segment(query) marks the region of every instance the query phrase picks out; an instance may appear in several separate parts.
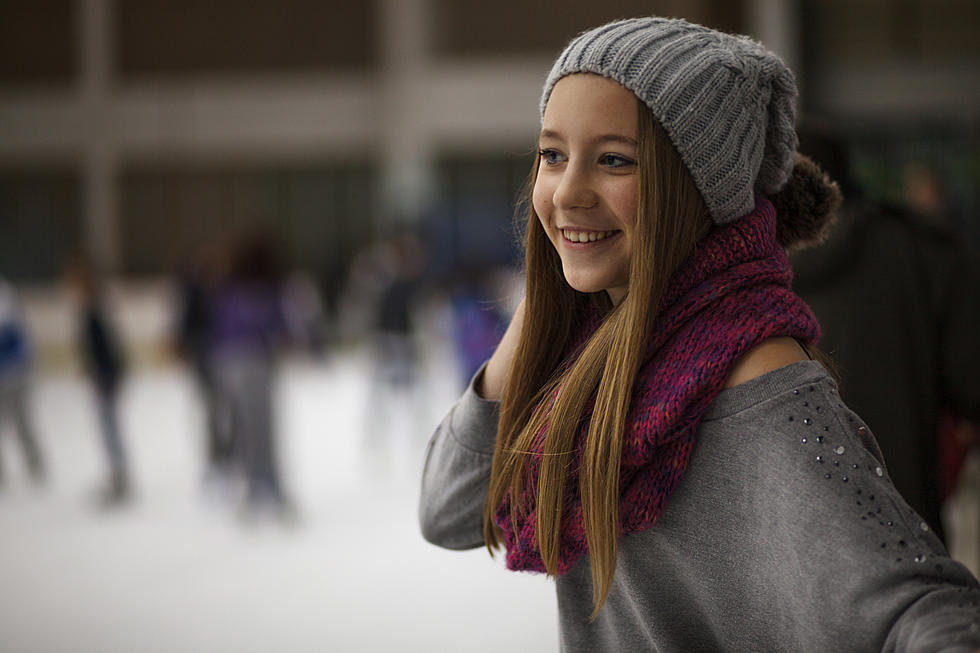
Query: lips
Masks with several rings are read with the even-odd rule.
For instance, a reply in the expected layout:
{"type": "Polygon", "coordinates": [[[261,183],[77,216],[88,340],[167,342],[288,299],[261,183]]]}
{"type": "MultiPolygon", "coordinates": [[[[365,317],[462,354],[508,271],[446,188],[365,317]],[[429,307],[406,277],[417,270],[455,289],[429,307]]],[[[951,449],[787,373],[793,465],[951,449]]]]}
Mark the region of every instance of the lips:
{"type": "Polygon", "coordinates": [[[583,243],[601,241],[615,234],[619,230],[597,231],[581,231],[569,229],[562,229],[561,232],[565,240],[575,243],[583,243]]]}

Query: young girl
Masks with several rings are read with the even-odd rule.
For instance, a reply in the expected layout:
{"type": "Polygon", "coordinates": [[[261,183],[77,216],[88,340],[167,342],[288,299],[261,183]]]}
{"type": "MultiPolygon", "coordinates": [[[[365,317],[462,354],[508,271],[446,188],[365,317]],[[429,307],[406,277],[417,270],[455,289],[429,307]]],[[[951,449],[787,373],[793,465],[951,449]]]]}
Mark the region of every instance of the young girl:
{"type": "Polygon", "coordinates": [[[950,560],[939,541],[893,489],[869,428],[841,402],[833,380],[811,355],[820,330],[810,310],[790,289],[792,273],[783,249],[817,238],[839,199],[835,186],[812,164],[795,154],[795,83],[784,63],[757,43],[678,20],[649,18],[614,22],[574,38],[555,63],[543,88],[539,150],[532,178],[526,242],[526,294],[499,346],[437,430],[428,448],[419,513],[425,538],[446,548],[505,547],[509,569],[544,572],[556,578],[563,651],[766,651],[975,650],[980,648],[980,588],[966,568],[950,560]]]}

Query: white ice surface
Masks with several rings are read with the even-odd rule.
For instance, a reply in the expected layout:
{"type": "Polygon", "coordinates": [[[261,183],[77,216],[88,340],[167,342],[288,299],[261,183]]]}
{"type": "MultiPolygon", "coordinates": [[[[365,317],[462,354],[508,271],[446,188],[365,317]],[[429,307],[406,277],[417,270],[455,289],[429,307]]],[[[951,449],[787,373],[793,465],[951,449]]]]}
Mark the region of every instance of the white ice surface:
{"type": "Polygon", "coordinates": [[[49,483],[35,488],[27,481],[19,450],[7,431],[0,438],[6,481],[0,492],[0,652],[217,652],[394,651],[445,652],[557,651],[557,621],[553,584],[540,576],[507,572],[483,550],[451,553],[428,544],[419,535],[416,519],[419,469],[427,437],[460,388],[445,355],[428,352],[422,391],[411,397],[374,398],[369,405],[371,365],[365,353],[339,352],[326,363],[292,362],[282,367],[277,391],[282,471],[300,517],[293,527],[267,520],[244,524],[229,503],[203,491],[201,410],[190,377],[179,367],[134,371],[124,390],[120,410],[137,492],[133,503],[107,513],[96,508],[92,496],[105,468],[91,396],[83,379],[66,373],[37,378],[32,399],[38,433],[49,465],[49,483]]]}

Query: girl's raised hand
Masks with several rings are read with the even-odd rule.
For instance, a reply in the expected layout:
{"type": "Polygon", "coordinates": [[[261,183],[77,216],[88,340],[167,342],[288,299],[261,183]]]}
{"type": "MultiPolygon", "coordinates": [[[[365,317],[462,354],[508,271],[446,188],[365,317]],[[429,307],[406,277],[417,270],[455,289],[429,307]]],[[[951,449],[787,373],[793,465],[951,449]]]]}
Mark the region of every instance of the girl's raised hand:
{"type": "Polygon", "coordinates": [[[523,325],[525,301],[523,298],[516,309],[509,325],[494,353],[489,360],[483,374],[477,381],[476,390],[479,395],[488,400],[500,400],[502,394],[507,373],[514,355],[523,325]]]}

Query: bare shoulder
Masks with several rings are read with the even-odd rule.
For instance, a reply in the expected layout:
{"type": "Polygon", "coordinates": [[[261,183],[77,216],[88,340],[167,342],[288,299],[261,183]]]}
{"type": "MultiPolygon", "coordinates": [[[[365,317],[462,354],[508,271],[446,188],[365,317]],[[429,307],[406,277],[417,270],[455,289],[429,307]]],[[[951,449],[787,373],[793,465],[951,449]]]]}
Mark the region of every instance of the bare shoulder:
{"type": "Polygon", "coordinates": [[[807,360],[807,355],[800,345],[791,337],[776,337],[768,339],[746,352],[734,365],[725,385],[728,388],[744,383],[769,372],[798,361],[807,360]]]}

